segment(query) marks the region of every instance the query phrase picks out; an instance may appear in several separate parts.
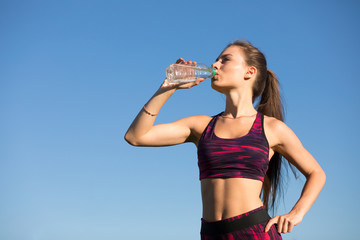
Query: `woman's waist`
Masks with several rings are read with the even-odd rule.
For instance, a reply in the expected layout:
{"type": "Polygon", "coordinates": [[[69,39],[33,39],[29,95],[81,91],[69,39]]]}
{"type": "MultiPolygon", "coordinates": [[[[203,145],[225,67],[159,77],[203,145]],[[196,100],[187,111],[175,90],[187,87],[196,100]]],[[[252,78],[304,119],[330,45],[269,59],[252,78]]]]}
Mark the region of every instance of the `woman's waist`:
{"type": "Polygon", "coordinates": [[[203,206],[203,219],[210,221],[216,221],[236,216],[250,211],[256,208],[263,206],[260,196],[262,184],[262,182],[248,179],[232,179],[205,179],[201,181],[202,198],[203,206]]]}
{"type": "Polygon", "coordinates": [[[229,202],[224,203],[220,203],[208,201],[203,201],[203,219],[207,220],[208,221],[219,221],[221,220],[230,218],[246,213],[255,209],[263,206],[263,204],[260,198],[259,198],[251,200],[243,201],[242,201],[235,203],[234,202],[229,204],[229,202]]]}

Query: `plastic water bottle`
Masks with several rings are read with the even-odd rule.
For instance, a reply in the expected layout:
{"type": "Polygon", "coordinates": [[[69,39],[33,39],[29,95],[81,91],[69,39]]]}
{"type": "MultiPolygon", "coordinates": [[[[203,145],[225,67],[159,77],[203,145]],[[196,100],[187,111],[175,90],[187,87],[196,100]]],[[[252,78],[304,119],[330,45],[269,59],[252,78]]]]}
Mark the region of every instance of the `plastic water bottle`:
{"type": "Polygon", "coordinates": [[[191,82],[196,80],[199,78],[211,78],[215,76],[215,70],[213,67],[209,67],[204,64],[189,65],[183,64],[171,64],[166,70],[166,72],[167,80],[172,83],[182,83],[191,82]]]}

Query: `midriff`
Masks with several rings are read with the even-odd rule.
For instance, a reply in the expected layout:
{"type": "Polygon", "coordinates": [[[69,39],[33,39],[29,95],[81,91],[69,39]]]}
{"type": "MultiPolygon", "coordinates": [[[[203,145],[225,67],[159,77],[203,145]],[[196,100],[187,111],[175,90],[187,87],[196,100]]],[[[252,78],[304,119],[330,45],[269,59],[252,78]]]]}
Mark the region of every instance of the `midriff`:
{"type": "Polygon", "coordinates": [[[201,186],[203,209],[203,218],[207,221],[218,221],[239,215],[250,211],[263,205],[260,196],[262,185],[262,181],[244,178],[228,178],[224,179],[220,178],[201,179],[201,186]]]}

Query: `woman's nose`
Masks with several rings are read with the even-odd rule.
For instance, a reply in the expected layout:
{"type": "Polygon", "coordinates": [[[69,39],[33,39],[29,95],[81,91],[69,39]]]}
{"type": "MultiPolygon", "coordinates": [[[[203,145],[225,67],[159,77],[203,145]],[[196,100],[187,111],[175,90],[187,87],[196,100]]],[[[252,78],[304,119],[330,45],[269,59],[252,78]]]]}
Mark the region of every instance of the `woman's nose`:
{"type": "Polygon", "coordinates": [[[216,69],[218,69],[219,65],[218,61],[216,62],[214,62],[211,66],[216,69]]]}

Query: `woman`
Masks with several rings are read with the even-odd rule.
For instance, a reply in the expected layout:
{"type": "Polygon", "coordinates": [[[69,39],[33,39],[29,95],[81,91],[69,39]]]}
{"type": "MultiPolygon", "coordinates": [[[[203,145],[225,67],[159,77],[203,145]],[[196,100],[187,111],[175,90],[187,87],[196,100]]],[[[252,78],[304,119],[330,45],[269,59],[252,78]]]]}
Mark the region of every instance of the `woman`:
{"type": "MultiPolygon", "coordinates": [[[[326,177],[322,169],[316,161],[302,145],[296,136],[282,121],[282,108],[279,95],[278,82],[274,74],[267,69],[265,57],[259,50],[247,42],[237,41],[228,45],[212,65],[216,69],[216,74],[211,81],[212,88],[226,96],[226,106],[224,112],[212,117],[202,115],[187,117],[171,123],[154,125],[155,117],[169,97],[178,89],[190,88],[197,85],[205,79],[200,79],[191,83],[179,84],[169,83],[166,79],[157,92],[144,106],[131,125],[125,136],[126,140],[133,146],[165,146],[174,145],[186,142],[192,142],[198,147],[198,161],[200,174],[203,208],[201,239],[211,240],[216,239],[281,239],[280,233],[291,232],[294,226],[300,223],[320,192],[325,182],[326,177]],[[289,213],[270,218],[266,210],[269,204],[273,205],[279,184],[281,161],[281,155],[303,173],[307,180],[300,198],[289,213]],[[255,99],[260,99],[258,106],[254,107],[255,99]],[[263,201],[259,198],[262,192],[263,201]]],[[[179,59],[176,63],[195,64],[190,61],[179,59]]]]}

